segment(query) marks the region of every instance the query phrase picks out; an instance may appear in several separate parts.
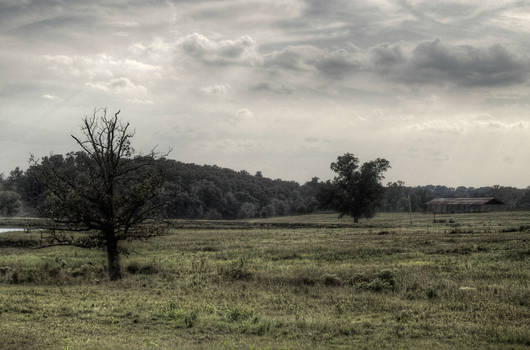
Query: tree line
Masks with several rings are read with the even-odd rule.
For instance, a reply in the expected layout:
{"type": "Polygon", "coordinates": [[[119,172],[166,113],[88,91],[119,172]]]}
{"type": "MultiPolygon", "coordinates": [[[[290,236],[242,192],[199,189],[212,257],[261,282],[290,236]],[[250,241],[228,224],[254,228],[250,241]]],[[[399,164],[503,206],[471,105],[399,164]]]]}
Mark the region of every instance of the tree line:
{"type": "MultiPolygon", "coordinates": [[[[310,213],[320,210],[339,210],[333,180],[323,181],[315,177],[303,184],[292,181],[266,178],[259,172],[253,175],[243,170],[237,171],[213,165],[197,165],[164,158],[155,161],[165,174],[165,180],[156,200],[163,204],[159,210],[161,216],[168,218],[209,219],[241,219],[303,214],[310,213]]],[[[397,212],[410,210],[420,212],[426,210],[425,203],[434,198],[441,197],[495,197],[503,201],[510,210],[530,210],[530,190],[497,185],[484,187],[450,187],[437,185],[417,186],[406,186],[403,181],[386,183],[380,203],[376,201],[371,209],[384,212],[397,212]]],[[[0,175],[0,216],[24,215],[29,216],[46,216],[49,192],[41,181],[42,164],[31,164],[26,170],[14,169],[6,176],[0,175]]],[[[63,155],[59,154],[45,157],[41,161],[55,164],[58,168],[68,169],[82,153],[76,152],[63,155]]]]}
{"type": "MultiPolygon", "coordinates": [[[[245,171],[236,171],[214,165],[201,165],[185,163],[170,159],[161,158],[153,160],[154,166],[164,173],[164,183],[157,192],[156,202],[161,204],[158,209],[159,215],[168,218],[213,219],[240,219],[309,213],[318,209],[317,193],[322,183],[316,178],[302,185],[296,182],[264,177],[259,173],[252,175],[245,171]]],[[[30,216],[45,216],[51,193],[44,183],[42,174],[45,166],[51,164],[63,173],[74,172],[84,152],[73,152],[65,155],[59,154],[43,157],[39,164],[32,164],[25,170],[16,167],[7,177],[0,177],[0,215],[11,215],[22,214],[30,216]],[[3,210],[2,202],[7,203],[3,210]]]]}
{"type": "Polygon", "coordinates": [[[504,202],[507,210],[530,210],[530,186],[524,189],[507,186],[502,186],[498,185],[479,187],[467,187],[463,186],[455,187],[451,187],[440,185],[412,186],[406,186],[404,182],[400,181],[390,182],[385,186],[385,194],[380,204],[379,209],[381,211],[393,212],[408,211],[410,202],[410,209],[415,212],[421,212],[427,210],[426,203],[432,199],[445,197],[450,198],[461,197],[465,198],[478,197],[494,197],[504,202]]]}

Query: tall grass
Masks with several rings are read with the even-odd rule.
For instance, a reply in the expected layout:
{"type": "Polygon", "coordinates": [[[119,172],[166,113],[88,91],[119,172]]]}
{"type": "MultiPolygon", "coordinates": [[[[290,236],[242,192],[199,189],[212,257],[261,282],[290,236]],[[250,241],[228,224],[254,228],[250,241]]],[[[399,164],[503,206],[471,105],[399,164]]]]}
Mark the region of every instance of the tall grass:
{"type": "MultiPolygon", "coordinates": [[[[124,280],[108,282],[105,271],[105,257],[102,251],[70,248],[33,249],[39,238],[37,234],[18,233],[0,236],[0,348],[11,349],[101,349],[157,349],[164,348],[209,349],[304,349],[355,348],[378,349],[401,348],[441,348],[525,349],[529,346],[530,254],[529,239],[530,213],[517,212],[451,216],[435,224],[428,216],[410,226],[407,215],[388,214],[354,228],[328,228],[325,221],[334,222],[329,214],[304,217],[309,222],[321,222],[320,226],[300,228],[176,229],[169,235],[143,242],[127,243],[132,255],[123,258],[124,280]]],[[[290,220],[304,221],[301,215],[290,220]]]]}

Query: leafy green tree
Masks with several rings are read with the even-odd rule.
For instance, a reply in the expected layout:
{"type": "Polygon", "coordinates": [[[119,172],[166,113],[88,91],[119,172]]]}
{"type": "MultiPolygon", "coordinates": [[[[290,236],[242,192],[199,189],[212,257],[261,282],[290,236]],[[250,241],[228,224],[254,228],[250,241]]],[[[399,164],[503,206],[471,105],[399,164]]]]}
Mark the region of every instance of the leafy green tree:
{"type": "Polygon", "coordinates": [[[19,211],[21,207],[21,199],[19,194],[13,191],[0,191],[0,215],[5,216],[12,216],[16,215],[19,211]]]}
{"type": "Polygon", "coordinates": [[[522,209],[526,209],[526,210],[530,209],[530,187],[527,187],[525,190],[524,194],[520,197],[517,203],[517,207],[522,209]]]}
{"type": "Polygon", "coordinates": [[[408,196],[407,189],[403,181],[399,181],[395,182],[389,182],[386,187],[384,199],[383,204],[383,209],[389,211],[401,211],[408,210],[408,196]]]}
{"type": "Polygon", "coordinates": [[[24,172],[18,167],[15,168],[15,169],[11,171],[8,177],[4,181],[4,185],[6,189],[14,191],[17,191],[18,184],[24,176],[24,172]]]}
{"type": "Polygon", "coordinates": [[[335,209],[339,212],[341,217],[347,215],[353,218],[356,224],[361,217],[370,218],[374,216],[377,208],[384,196],[384,186],[380,183],[384,178],[383,173],[389,169],[390,165],[388,161],[380,158],[364,163],[359,167],[359,160],[350,152],[338,157],[336,162],[331,163],[331,169],[337,174],[333,180],[334,190],[333,201],[335,209]]]}
{"type": "Polygon", "coordinates": [[[40,180],[48,191],[45,213],[56,223],[55,228],[47,239],[46,246],[61,245],[71,245],[88,248],[98,247],[106,250],[107,254],[109,278],[113,281],[121,278],[120,252],[124,250],[118,243],[123,240],[142,239],[158,233],[152,225],[140,225],[153,217],[158,207],[154,200],[163,185],[163,173],[156,161],[160,157],[153,153],[143,156],[136,154],[131,145],[131,140],[134,135],[129,124],[121,121],[118,116],[119,112],[109,117],[103,109],[83,119],[82,137],[72,136],[80,148],[80,152],[69,154],[65,157],[50,156],[34,162],[40,174],[40,180]],[[82,232],[78,234],[71,234],[72,230],[82,232]]]}
{"type": "Polygon", "coordinates": [[[245,202],[241,205],[238,215],[238,218],[243,219],[255,217],[257,214],[257,209],[255,203],[245,202]]]}
{"type": "Polygon", "coordinates": [[[271,217],[276,216],[276,213],[275,208],[273,204],[269,204],[267,205],[262,207],[260,212],[260,216],[265,218],[267,217],[271,217]]]}

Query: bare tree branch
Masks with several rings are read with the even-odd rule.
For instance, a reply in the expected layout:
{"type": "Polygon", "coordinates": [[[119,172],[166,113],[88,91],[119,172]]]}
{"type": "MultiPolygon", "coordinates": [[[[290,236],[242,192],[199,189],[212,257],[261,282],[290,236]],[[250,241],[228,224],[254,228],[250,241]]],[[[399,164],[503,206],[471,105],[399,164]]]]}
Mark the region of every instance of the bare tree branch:
{"type": "Polygon", "coordinates": [[[71,135],[81,149],[80,152],[68,154],[66,158],[46,158],[41,163],[43,180],[49,192],[48,213],[56,225],[43,241],[42,247],[69,245],[87,248],[99,247],[107,250],[110,279],[117,279],[121,277],[119,253],[124,249],[117,244],[122,240],[143,239],[165,232],[166,228],[142,224],[152,217],[161,205],[153,202],[163,184],[163,174],[157,165],[157,160],[162,158],[153,151],[148,155],[143,156],[135,155],[130,143],[135,133],[130,130],[130,124],[122,122],[119,117],[120,110],[108,117],[106,109],[95,109],[92,116],[83,118],[80,137],[71,135]],[[67,235],[67,231],[80,232],[81,236],[67,235]],[[97,230],[98,234],[87,234],[87,230],[97,230]]]}

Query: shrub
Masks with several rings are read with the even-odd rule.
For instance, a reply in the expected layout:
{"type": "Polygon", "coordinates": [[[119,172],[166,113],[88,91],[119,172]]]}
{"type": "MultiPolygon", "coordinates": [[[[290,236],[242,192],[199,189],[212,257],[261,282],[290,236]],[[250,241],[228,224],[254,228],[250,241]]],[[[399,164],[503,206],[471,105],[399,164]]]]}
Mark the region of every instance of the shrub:
{"type": "Polygon", "coordinates": [[[227,320],[231,322],[237,322],[252,319],[257,319],[257,315],[254,310],[249,308],[245,306],[235,306],[227,311],[226,315],[225,315],[227,320]]]}
{"type": "Polygon", "coordinates": [[[127,272],[131,274],[143,274],[147,275],[151,274],[155,274],[159,272],[159,269],[155,262],[141,263],[136,262],[132,262],[127,265],[127,272]]]}
{"type": "Polygon", "coordinates": [[[72,271],[72,276],[77,278],[78,277],[90,277],[88,276],[102,278],[105,273],[105,269],[103,267],[94,265],[93,263],[86,263],[77,268],[72,271]]]}
{"type": "Polygon", "coordinates": [[[176,302],[171,301],[164,307],[163,307],[159,315],[166,319],[170,320],[175,322],[176,326],[180,328],[192,328],[197,322],[199,318],[199,310],[196,308],[183,307],[179,306],[176,302]]]}
{"type": "Polygon", "coordinates": [[[389,270],[384,270],[374,275],[366,275],[358,274],[353,276],[350,281],[351,284],[356,285],[360,288],[370,290],[377,292],[381,292],[387,290],[394,291],[396,287],[396,281],[395,276],[393,272],[389,270]]]}
{"type": "Polygon", "coordinates": [[[227,264],[218,265],[217,270],[219,275],[223,276],[225,279],[232,280],[247,280],[251,279],[252,275],[248,268],[246,261],[242,257],[236,262],[231,263],[227,264]]]}
{"type": "Polygon", "coordinates": [[[391,289],[391,286],[380,278],[378,277],[366,284],[365,288],[373,291],[378,292],[388,289],[391,289]]]}
{"type": "Polygon", "coordinates": [[[426,290],[426,295],[428,299],[433,299],[438,297],[439,295],[439,293],[437,289],[431,287],[426,290]]]}
{"type": "Polygon", "coordinates": [[[137,262],[132,262],[128,264],[126,270],[127,268],[127,272],[131,274],[137,274],[140,268],[139,263],[137,262]]]}
{"type": "Polygon", "coordinates": [[[322,278],[324,285],[329,286],[337,286],[342,285],[342,280],[338,277],[336,275],[330,274],[324,274],[322,278]]]}
{"type": "Polygon", "coordinates": [[[393,272],[389,270],[383,270],[378,274],[378,278],[380,278],[383,282],[387,284],[391,287],[390,289],[394,290],[396,282],[395,281],[395,277],[393,272]]]}

